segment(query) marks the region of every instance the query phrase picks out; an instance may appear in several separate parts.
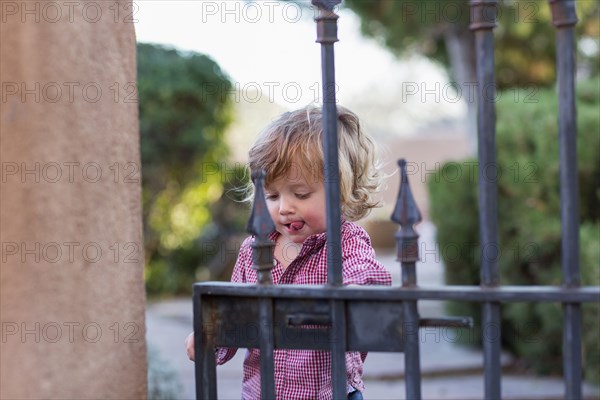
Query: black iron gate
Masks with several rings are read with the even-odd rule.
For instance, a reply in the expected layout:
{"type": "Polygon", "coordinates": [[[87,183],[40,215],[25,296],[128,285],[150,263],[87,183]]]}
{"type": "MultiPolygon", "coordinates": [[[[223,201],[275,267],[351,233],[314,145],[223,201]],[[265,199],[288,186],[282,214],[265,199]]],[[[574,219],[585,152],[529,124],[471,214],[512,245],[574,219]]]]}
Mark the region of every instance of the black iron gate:
{"type": "MultiPolygon", "coordinates": [[[[248,229],[256,237],[253,246],[254,267],[258,272],[258,285],[214,282],[195,283],[193,296],[196,364],[195,365],[197,399],[217,399],[215,349],[221,347],[260,348],[262,399],[275,399],[273,350],[278,349],[301,349],[330,350],[333,398],[346,399],[345,351],[405,352],[406,398],[421,399],[421,382],[418,332],[422,326],[469,326],[469,319],[453,318],[425,319],[419,317],[417,306],[418,300],[454,300],[483,303],[482,329],[492,326],[499,332],[501,302],[560,302],[563,306],[564,319],[563,342],[563,364],[566,399],[580,399],[582,374],[581,339],[581,302],[600,302],[600,287],[581,287],[579,275],[579,222],[576,153],[574,27],[577,21],[574,0],[549,0],[556,34],[559,107],[560,185],[562,232],[562,287],[536,286],[500,286],[497,257],[481,257],[481,286],[419,287],[416,281],[415,263],[418,259],[418,235],[412,227],[422,219],[410,191],[404,160],[399,161],[401,172],[401,186],[392,220],[401,225],[396,235],[398,260],[401,264],[402,283],[401,287],[343,287],[342,282],[337,146],[337,129],[333,43],[337,41],[337,17],[333,9],[342,0],[311,0],[320,13],[317,19],[317,41],[321,44],[322,60],[324,141],[326,188],[328,285],[321,286],[272,285],[270,271],[273,265],[273,243],[267,238],[273,227],[264,199],[262,176],[255,175],[256,194],[248,229]],[[301,325],[318,325],[319,329],[306,330],[301,325]]],[[[485,173],[496,167],[494,94],[483,96],[480,90],[478,99],[479,199],[480,241],[483,248],[497,248],[497,190],[495,181],[483,178],[485,173]]],[[[493,32],[496,22],[497,5],[495,0],[471,0],[471,26],[476,38],[477,76],[479,87],[494,88],[494,51],[493,32]]],[[[484,350],[484,390],[486,399],[501,399],[500,337],[482,335],[484,350]]]]}

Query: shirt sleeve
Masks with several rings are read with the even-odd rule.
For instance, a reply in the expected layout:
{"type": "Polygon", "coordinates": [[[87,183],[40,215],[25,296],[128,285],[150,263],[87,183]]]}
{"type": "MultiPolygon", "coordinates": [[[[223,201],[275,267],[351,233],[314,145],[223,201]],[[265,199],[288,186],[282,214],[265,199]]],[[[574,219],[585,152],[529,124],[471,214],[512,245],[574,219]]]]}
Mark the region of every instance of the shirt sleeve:
{"type": "MultiPolygon", "coordinates": [[[[241,246],[232,274],[231,281],[233,283],[245,283],[246,279],[245,268],[252,265],[251,257],[252,253],[250,244],[252,243],[252,237],[247,237],[244,241],[241,246]]],[[[233,358],[237,351],[237,348],[218,348],[216,351],[216,361],[217,365],[221,365],[233,358]]]]}
{"type": "Polygon", "coordinates": [[[345,357],[346,368],[347,376],[347,382],[348,386],[347,391],[350,391],[350,386],[357,390],[362,392],[366,389],[362,380],[363,370],[363,364],[367,354],[366,352],[346,352],[345,357]]]}
{"type": "Polygon", "coordinates": [[[357,225],[352,224],[349,228],[342,231],[342,252],[343,260],[342,264],[343,272],[343,283],[346,285],[350,284],[367,285],[391,285],[391,276],[389,272],[375,257],[375,252],[371,245],[370,239],[366,231],[357,225]]]}

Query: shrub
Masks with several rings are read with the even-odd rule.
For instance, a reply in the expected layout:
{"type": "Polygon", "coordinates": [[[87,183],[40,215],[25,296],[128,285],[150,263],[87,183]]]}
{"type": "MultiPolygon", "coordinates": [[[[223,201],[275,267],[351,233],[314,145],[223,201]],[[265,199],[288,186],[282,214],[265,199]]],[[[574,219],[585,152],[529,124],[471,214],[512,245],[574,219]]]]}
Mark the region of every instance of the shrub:
{"type": "MultiPolygon", "coordinates": [[[[218,198],[208,205],[206,211],[208,215],[207,223],[202,224],[202,229],[199,235],[172,249],[165,249],[159,248],[160,257],[153,257],[148,263],[145,270],[146,291],[150,296],[173,295],[190,295],[193,282],[205,280],[228,280],[231,275],[236,256],[242,241],[239,234],[244,232],[249,212],[248,204],[242,201],[244,194],[239,189],[246,187],[249,179],[245,167],[237,165],[226,166],[217,174],[223,176],[223,182],[219,182],[218,198]]],[[[206,183],[201,181],[196,184],[198,188],[207,187],[206,183]]],[[[171,232],[166,228],[156,230],[165,233],[171,232]]],[[[188,208],[195,211],[197,207],[193,203],[188,208]]],[[[167,203],[168,211],[172,209],[171,205],[167,203]]]]}
{"type": "Polygon", "coordinates": [[[240,168],[226,164],[228,149],[224,134],[233,118],[233,99],[228,94],[233,85],[229,78],[216,62],[204,55],[192,52],[183,52],[160,45],[139,43],[137,56],[142,170],[142,188],[146,287],[149,295],[190,293],[192,283],[206,275],[214,253],[211,249],[220,247],[227,238],[224,233],[231,230],[240,231],[243,227],[238,220],[247,212],[229,199],[227,191],[232,182],[240,179],[240,168]],[[231,210],[228,214],[214,212],[220,208],[231,210]]]}
{"type": "MultiPolygon", "coordinates": [[[[502,92],[497,107],[498,216],[498,234],[501,251],[498,262],[502,285],[561,285],[559,153],[556,92],[550,90],[539,90],[533,103],[515,102],[510,92],[502,92]]],[[[461,254],[441,252],[446,267],[446,280],[448,284],[479,285],[479,238],[477,194],[477,177],[465,173],[452,180],[446,178],[456,176],[457,163],[445,163],[428,182],[431,200],[431,219],[437,227],[437,240],[441,249],[452,247],[465,250],[461,254]]],[[[577,120],[578,132],[577,145],[580,215],[580,268],[582,285],[600,285],[599,267],[600,229],[600,154],[599,79],[579,85],[577,93],[577,120]]],[[[521,333],[503,335],[503,346],[521,358],[535,370],[542,373],[560,373],[562,348],[562,313],[560,303],[505,303],[502,307],[502,331],[521,333]]],[[[600,304],[594,303],[583,306],[583,348],[586,378],[598,383],[600,375],[600,348],[598,341],[600,304]]],[[[471,315],[480,326],[480,304],[449,302],[448,312],[457,315],[471,315]]]]}

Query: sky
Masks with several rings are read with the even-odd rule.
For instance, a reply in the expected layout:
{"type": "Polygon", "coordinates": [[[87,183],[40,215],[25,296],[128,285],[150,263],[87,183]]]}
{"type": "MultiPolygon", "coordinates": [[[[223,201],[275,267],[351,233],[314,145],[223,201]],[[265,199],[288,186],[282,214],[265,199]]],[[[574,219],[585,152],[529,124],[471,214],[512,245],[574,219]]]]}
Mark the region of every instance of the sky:
{"type": "MultiPolygon", "coordinates": [[[[236,100],[252,103],[264,99],[288,109],[297,108],[321,101],[321,59],[320,46],[316,41],[315,9],[306,1],[306,8],[296,4],[268,0],[252,2],[241,0],[214,1],[210,0],[164,1],[146,1],[133,2],[137,41],[169,45],[181,50],[195,51],[210,56],[227,72],[239,92],[236,100]]],[[[455,118],[464,113],[463,105],[429,97],[424,99],[419,92],[434,89],[434,84],[443,85],[449,81],[442,68],[422,57],[414,56],[399,60],[374,39],[366,38],[360,33],[360,19],[343,5],[338,11],[338,39],[335,48],[336,82],[338,86],[337,97],[339,104],[346,105],[360,115],[367,114],[366,123],[371,117],[373,125],[381,124],[381,129],[393,126],[405,133],[415,129],[421,122],[437,118],[455,118]],[[413,94],[407,97],[402,94],[406,84],[412,84],[413,94]]]]}

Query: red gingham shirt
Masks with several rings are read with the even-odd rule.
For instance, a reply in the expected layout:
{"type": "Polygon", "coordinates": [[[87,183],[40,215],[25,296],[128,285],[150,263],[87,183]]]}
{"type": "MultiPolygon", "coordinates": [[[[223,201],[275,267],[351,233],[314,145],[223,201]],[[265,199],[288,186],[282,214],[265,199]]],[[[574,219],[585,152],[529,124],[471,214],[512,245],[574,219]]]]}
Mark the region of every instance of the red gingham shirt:
{"type": "MultiPolygon", "coordinates": [[[[277,399],[287,400],[314,399],[332,399],[331,370],[330,353],[326,351],[304,350],[274,350],[274,369],[276,393],[277,399]]],[[[377,260],[368,235],[364,229],[351,222],[343,222],[341,229],[343,283],[363,285],[391,285],[391,275],[377,260]]],[[[326,233],[309,236],[303,243],[300,253],[285,270],[277,260],[271,274],[274,284],[290,284],[321,285],[327,283],[326,244],[326,233]]],[[[258,349],[249,349],[245,357],[243,370],[242,399],[247,400],[260,399],[260,353],[258,349]]],[[[257,273],[252,267],[252,237],[248,237],[242,244],[232,276],[231,282],[257,283],[257,273]]],[[[347,385],[363,392],[362,368],[366,353],[346,352],[347,385]]],[[[222,365],[233,357],[237,349],[231,348],[220,348],[217,353],[217,364],[222,365]]],[[[274,241],[279,234],[275,231],[270,237],[274,241]]]]}

